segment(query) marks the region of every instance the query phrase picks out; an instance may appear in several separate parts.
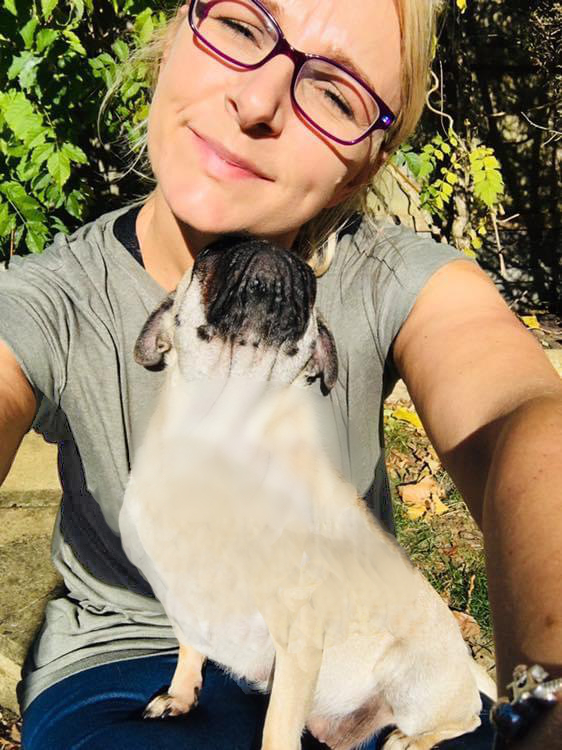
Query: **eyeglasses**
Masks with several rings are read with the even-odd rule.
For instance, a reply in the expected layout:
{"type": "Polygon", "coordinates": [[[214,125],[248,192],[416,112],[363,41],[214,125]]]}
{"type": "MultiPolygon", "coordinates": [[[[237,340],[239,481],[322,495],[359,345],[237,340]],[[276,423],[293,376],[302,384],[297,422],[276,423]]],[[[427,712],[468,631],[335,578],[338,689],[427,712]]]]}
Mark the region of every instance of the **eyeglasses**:
{"type": "Polygon", "coordinates": [[[199,41],[224,60],[244,70],[255,70],[277,55],[286,54],[293,62],[295,67],[291,85],[291,96],[294,107],[311,126],[332,140],[343,145],[353,145],[361,141],[378,129],[386,130],[397,118],[375,92],[356,75],[338,63],[323,56],[307,54],[293,48],[286,40],[276,20],[258,0],[191,0],[188,17],[189,24],[199,41]]]}

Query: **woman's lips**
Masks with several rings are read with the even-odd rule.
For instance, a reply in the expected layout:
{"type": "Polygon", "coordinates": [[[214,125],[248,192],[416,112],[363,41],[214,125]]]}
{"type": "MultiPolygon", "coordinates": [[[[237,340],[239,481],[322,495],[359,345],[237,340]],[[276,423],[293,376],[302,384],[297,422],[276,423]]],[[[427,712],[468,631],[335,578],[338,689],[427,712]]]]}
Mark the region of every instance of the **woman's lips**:
{"type": "Polygon", "coordinates": [[[221,144],[208,137],[202,136],[190,129],[194,136],[195,143],[207,171],[214,176],[222,178],[241,179],[259,179],[272,181],[271,179],[258,170],[253,164],[230,152],[221,144]]]}

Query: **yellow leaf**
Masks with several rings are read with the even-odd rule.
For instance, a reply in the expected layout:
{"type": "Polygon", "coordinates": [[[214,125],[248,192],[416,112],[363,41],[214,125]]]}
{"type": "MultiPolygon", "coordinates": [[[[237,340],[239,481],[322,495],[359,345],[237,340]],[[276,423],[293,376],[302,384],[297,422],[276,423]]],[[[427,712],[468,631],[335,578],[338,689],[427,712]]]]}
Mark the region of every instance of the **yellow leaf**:
{"type": "Polygon", "coordinates": [[[425,506],[409,506],[406,512],[409,519],[416,520],[425,514],[426,510],[425,506]]]}
{"type": "Polygon", "coordinates": [[[536,329],[540,330],[541,328],[535,315],[529,316],[522,316],[521,319],[526,326],[531,329],[536,329]]]}
{"type": "Polygon", "coordinates": [[[465,12],[467,8],[467,0],[456,0],[456,4],[461,13],[465,12]]]}
{"type": "Polygon", "coordinates": [[[403,407],[400,407],[392,412],[392,416],[397,419],[411,423],[415,427],[420,431],[424,433],[424,429],[420,419],[416,413],[403,407]]]}
{"type": "Polygon", "coordinates": [[[448,508],[439,498],[435,498],[433,502],[433,506],[432,511],[437,515],[441,515],[447,512],[448,508]]]}
{"type": "Polygon", "coordinates": [[[439,484],[430,476],[426,476],[415,484],[409,484],[398,487],[399,494],[407,507],[406,514],[411,519],[417,519],[427,513],[441,515],[447,511],[447,506],[440,500],[443,494],[443,490],[439,484]]]}

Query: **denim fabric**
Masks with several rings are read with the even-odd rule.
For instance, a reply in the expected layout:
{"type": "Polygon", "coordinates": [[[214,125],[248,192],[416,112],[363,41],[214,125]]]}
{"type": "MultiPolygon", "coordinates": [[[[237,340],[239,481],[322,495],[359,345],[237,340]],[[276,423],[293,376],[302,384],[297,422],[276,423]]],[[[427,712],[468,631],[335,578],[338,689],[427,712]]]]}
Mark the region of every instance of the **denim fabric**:
{"type": "MultiPolygon", "coordinates": [[[[176,665],[176,656],[166,654],[115,662],[88,669],[62,680],[41,693],[23,714],[22,750],[180,750],[259,750],[268,697],[251,691],[230,678],[212,662],[208,661],[198,707],[188,716],[163,720],[142,720],[141,714],[148,700],[164,686],[169,685],[176,665]]],[[[439,747],[448,750],[491,750],[493,734],[487,719],[490,702],[484,697],[483,725],[470,735],[443,743],[439,747]]],[[[302,750],[321,750],[325,747],[306,732],[302,741],[302,750]]],[[[364,744],[362,750],[376,750],[381,747],[385,737],[381,736],[364,744]]]]}

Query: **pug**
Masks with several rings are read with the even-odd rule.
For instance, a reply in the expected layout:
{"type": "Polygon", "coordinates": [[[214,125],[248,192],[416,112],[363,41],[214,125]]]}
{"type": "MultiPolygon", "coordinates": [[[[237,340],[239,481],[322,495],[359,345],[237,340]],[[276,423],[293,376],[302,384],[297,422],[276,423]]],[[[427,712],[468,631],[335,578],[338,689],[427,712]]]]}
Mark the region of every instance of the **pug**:
{"type": "Polygon", "coordinates": [[[448,607],[368,510],[352,485],[335,471],[324,448],[315,406],[337,381],[337,354],[333,336],[315,308],[316,280],[310,268],[293,253],[251,236],[224,237],[201,252],[177,288],[148,318],[135,345],[135,361],[149,369],[166,368],[165,380],[145,436],[133,464],[120,515],[120,529],[124,551],[150,583],[168,615],[180,644],[178,664],[170,686],[147,705],[143,716],[150,719],[186,714],[197,705],[205,660],[212,659],[233,676],[270,695],[261,750],[298,750],[305,727],[332,750],[350,750],[391,724],[394,728],[385,739],[384,750],[427,750],[441,741],[467,733],[480,725],[480,690],[494,696],[494,685],[470,655],[448,607]]]}

